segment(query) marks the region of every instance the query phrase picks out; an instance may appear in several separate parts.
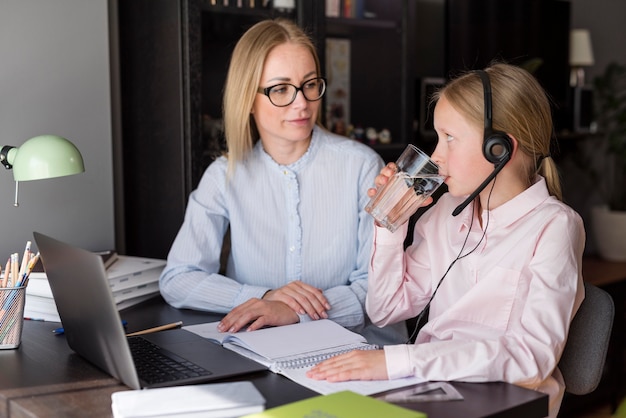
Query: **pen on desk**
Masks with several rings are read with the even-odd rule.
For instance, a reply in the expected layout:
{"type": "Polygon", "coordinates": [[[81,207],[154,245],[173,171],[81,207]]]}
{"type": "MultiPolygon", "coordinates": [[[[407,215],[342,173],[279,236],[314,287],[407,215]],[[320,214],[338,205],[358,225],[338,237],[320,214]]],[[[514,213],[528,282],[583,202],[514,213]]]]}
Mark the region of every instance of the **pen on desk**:
{"type": "Polygon", "coordinates": [[[168,330],[181,327],[183,323],[182,321],[177,321],[179,322],[176,322],[151,328],[127,334],[126,335],[127,337],[132,336],[142,335],[161,331],[168,330]]]}

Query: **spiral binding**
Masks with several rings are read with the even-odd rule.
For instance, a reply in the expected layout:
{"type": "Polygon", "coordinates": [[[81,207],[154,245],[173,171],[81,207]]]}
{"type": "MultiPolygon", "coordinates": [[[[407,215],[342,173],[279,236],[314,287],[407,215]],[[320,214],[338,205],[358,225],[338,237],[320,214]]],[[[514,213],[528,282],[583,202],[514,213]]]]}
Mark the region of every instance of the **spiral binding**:
{"type": "Polygon", "coordinates": [[[334,348],[306,356],[296,356],[277,361],[275,367],[282,370],[291,369],[303,368],[311,366],[330,358],[356,349],[363,350],[375,350],[381,348],[377,345],[371,344],[356,343],[351,345],[334,348]]]}

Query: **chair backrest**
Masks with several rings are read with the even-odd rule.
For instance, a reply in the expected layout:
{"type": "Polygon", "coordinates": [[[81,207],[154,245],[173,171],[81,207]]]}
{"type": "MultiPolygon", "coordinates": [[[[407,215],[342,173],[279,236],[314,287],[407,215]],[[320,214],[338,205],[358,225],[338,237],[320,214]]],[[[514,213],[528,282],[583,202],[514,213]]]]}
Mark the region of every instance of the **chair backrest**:
{"type": "Polygon", "coordinates": [[[614,304],[610,295],[605,291],[589,283],[585,283],[585,297],[571,324],[567,341],[559,364],[559,368],[564,378],[567,392],[576,395],[582,395],[587,394],[595,390],[601,379],[603,371],[614,319],[614,304]]]}

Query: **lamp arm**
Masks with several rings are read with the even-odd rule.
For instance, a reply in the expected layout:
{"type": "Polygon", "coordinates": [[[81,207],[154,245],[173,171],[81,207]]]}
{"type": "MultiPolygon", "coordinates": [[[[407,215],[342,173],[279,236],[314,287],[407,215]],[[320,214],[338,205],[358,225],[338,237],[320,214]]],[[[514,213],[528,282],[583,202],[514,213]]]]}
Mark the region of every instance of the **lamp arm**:
{"type": "Polygon", "coordinates": [[[7,169],[12,169],[14,165],[12,165],[14,157],[14,153],[9,154],[11,150],[15,149],[15,146],[6,145],[1,148],[0,153],[0,163],[7,169]]]}

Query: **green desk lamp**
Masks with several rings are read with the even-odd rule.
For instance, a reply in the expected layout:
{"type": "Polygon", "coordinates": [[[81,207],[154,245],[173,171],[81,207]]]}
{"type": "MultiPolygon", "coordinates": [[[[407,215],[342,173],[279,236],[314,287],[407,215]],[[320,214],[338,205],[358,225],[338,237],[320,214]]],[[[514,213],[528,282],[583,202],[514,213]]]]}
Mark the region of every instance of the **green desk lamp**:
{"type": "Polygon", "coordinates": [[[12,169],[16,185],[14,206],[18,207],[18,181],[28,181],[72,175],[84,172],[84,165],[82,157],[75,145],[66,139],[55,135],[41,135],[28,140],[19,148],[7,145],[3,146],[0,151],[0,163],[7,169],[12,169]]]}

